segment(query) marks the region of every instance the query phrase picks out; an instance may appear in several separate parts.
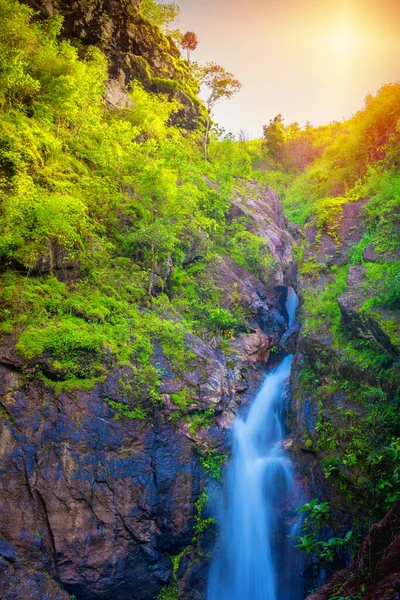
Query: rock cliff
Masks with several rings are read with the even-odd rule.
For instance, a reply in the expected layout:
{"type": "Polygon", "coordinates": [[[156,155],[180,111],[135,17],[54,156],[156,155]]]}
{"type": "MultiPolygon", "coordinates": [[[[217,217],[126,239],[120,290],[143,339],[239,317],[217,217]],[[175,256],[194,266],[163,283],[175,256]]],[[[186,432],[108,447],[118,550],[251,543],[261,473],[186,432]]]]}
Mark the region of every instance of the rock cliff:
{"type": "Polygon", "coordinates": [[[96,0],[92,1],[80,0],[25,0],[26,4],[37,11],[45,19],[52,15],[57,14],[63,17],[62,36],[81,45],[83,55],[87,46],[99,47],[108,59],[109,73],[106,94],[106,100],[109,106],[117,109],[131,107],[131,102],[128,92],[133,82],[139,82],[149,91],[165,94],[170,98],[175,100],[182,106],[171,117],[173,124],[192,130],[202,126],[204,115],[204,107],[195,94],[199,91],[198,85],[191,76],[187,61],[181,60],[180,52],[172,39],[164,35],[159,28],[145,21],[140,14],[140,0],[96,0]]]}

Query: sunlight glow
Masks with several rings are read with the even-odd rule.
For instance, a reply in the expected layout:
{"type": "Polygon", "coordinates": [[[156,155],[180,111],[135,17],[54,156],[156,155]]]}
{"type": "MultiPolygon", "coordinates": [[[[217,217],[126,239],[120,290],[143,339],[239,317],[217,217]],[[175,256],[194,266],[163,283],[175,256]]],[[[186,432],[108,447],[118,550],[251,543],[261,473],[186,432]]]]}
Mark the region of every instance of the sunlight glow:
{"type": "Polygon", "coordinates": [[[362,39],[360,35],[352,31],[346,26],[344,26],[327,33],[326,40],[332,51],[338,55],[338,57],[343,58],[349,57],[355,53],[360,47],[362,43],[362,39]]]}

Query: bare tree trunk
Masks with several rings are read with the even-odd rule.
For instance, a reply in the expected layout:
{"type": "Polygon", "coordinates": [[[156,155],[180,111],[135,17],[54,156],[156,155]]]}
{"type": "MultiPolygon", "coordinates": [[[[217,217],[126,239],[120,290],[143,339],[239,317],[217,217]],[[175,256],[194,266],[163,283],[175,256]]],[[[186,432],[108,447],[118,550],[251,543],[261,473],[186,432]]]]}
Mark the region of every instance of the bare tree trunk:
{"type": "Polygon", "coordinates": [[[205,159],[208,160],[208,147],[209,135],[211,120],[211,111],[209,110],[208,109],[207,116],[206,131],[204,139],[204,151],[205,159]]]}

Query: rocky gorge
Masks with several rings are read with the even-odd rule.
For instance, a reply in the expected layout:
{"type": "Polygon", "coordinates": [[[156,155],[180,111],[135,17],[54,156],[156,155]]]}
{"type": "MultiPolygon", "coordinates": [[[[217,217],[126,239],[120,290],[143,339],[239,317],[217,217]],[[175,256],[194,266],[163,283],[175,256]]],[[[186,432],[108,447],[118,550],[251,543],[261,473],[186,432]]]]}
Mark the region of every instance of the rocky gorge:
{"type": "Polygon", "coordinates": [[[236,141],[212,131],[206,161],[203,154],[206,108],[197,96],[201,82],[172,39],[143,14],[140,1],[0,0],[0,330],[0,599],[13,600],[204,600],[218,529],[216,509],[231,458],[233,421],[247,411],[264,379],[288,355],[294,356],[284,401],[284,446],[294,464],[296,488],[304,502],[324,507],[324,518],[313,523],[302,571],[305,592],[311,600],[398,600],[400,592],[399,505],[400,482],[399,359],[399,155],[400,85],[389,84],[347,123],[303,130],[281,127],[282,140],[236,141]],[[297,323],[289,326],[286,302],[291,287],[300,299],[297,323]]]}
{"type": "MultiPolygon", "coordinates": [[[[229,353],[225,354],[195,336],[187,336],[187,346],[195,356],[192,369],[178,380],[161,354],[155,354],[163,370],[161,388],[164,407],[153,415],[152,422],[116,419],[108,401],[126,403],[120,381],[129,382],[133,375],[129,368],[110,373],[106,381],[89,392],[63,393],[57,397],[37,380],[33,365],[24,364],[5,341],[1,350],[2,431],[1,435],[2,595],[6,598],[59,599],[74,596],[80,599],[154,599],[175,577],[179,577],[179,598],[203,598],[214,534],[208,506],[200,500],[211,478],[201,459],[210,451],[226,456],[230,453],[230,427],[238,411],[250,402],[269,365],[274,364],[270,349],[283,353],[295,350],[295,369],[292,383],[293,395],[288,408],[292,453],[304,489],[309,498],[319,495],[330,499],[338,512],[336,519],[341,520],[342,492],[324,481],[321,457],[305,444],[305,435],[312,435],[318,419],[318,407],[299,387],[299,370],[304,361],[317,361],[316,353],[325,342],[300,334],[300,343],[296,344],[299,328],[288,330],[283,308],[287,287],[296,283],[296,272],[292,257],[292,241],[276,193],[250,183],[251,200],[237,196],[232,199],[231,219],[239,218],[245,211],[252,223],[271,245],[278,267],[269,286],[227,257],[219,264],[214,276],[228,303],[234,289],[240,302],[250,311],[249,330],[230,342],[229,353]],[[194,431],[190,425],[173,419],[178,408],[170,397],[186,387],[197,388],[188,413],[216,409],[211,423],[194,431]]],[[[379,535],[379,549],[371,552],[386,552],[374,569],[383,570],[394,591],[398,576],[396,546],[399,534],[392,524],[385,542],[379,535]]],[[[327,596],[321,591],[309,598],[328,598],[344,578],[340,574],[332,583],[327,596]]],[[[387,586],[381,585],[383,595],[378,596],[373,584],[370,598],[387,598],[387,586]]],[[[365,553],[370,552],[367,538],[356,560],[365,560],[365,553]]],[[[393,524],[398,516],[398,504],[388,518],[393,524]]],[[[342,529],[333,519],[332,527],[342,529]]],[[[371,570],[371,577],[382,577],[371,570]]]]}
{"type": "Polygon", "coordinates": [[[252,316],[248,321],[249,333],[244,333],[230,343],[229,354],[224,354],[195,336],[187,336],[187,346],[194,355],[192,371],[184,373],[184,379],[177,379],[161,354],[155,356],[163,370],[161,389],[164,407],[155,414],[151,422],[115,419],[108,401],[126,403],[120,380],[129,383],[133,375],[129,368],[112,372],[104,383],[96,386],[89,392],[63,393],[57,397],[36,380],[34,365],[25,364],[12,352],[9,340],[1,348],[2,431],[1,436],[2,491],[1,510],[3,527],[1,552],[3,565],[1,588],[4,598],[69,598],[70,593],[83,600],[128,598],[153,599],[173,577],[173,556],[180,556],[179,573],[182,597],[203,598],[211,543],[209,531],[198,531],[203,509],[196,504],[204,491],[208,477],[200,458],[211,449],[219,454],[229,453],[229,428],[239,408],[249,402],[264,375],[271,349],[277,347],[288,327],[282,309],[290,280],[292,239],[287,231],[280,203],[275,193],[249,184],[253,198],[234,197],[229,218],[234,219],[245,213],[270,246],[278,266],[273,275],[273,286],[268,286],[227,257],[218,265],[214,276],[228,304],[235,289],[239,301],[252,316]],[[172,419],[177,408],[170,396],[186,387],[195,387],[192,411],[215,409],[213,423],[194,432],[189,425],[172,419]]]}

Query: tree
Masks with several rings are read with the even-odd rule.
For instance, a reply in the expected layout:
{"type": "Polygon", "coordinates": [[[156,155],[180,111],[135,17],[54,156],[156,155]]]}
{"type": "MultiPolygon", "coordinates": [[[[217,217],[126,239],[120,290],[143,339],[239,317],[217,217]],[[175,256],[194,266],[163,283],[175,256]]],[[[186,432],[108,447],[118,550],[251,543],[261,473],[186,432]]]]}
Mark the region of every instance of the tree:
{"type": "Polygon", "coordinates": [[[169,35],[174,35],[175,33],[173,26],[178,18],[180,10],[179,6],[175,3],[165,3],[160,0],[141,0],[140,7],[140,12],[143,17],[152,24],[163,29],[164,32],[169,35]]]}
{"type": "Polygon", "coordinates": [[[182,37],[180,44],[182,48],[187,50],[187,59],[190,66],[190,53],[196,49],[198,44],[198,39],[195,33],[190,31],[187,31],[182,37]]]}
{"type": "Polygon", "coordinates": [[[238,134],[238,138],[240,142],[245,142],[249,141],[250,137],[248,132],[244,129],[240,129],[239,133],[238,134]]]}
{"type": "Polygon", "coordinates": [[[282,159],[282,154],[286,139],[286,133],[282,115],[278,114],[274,119],[271,119],[269,125],[263,127],[265,144],[271,157],[278,162],[282,159]]]}
{"type": "Polygon", "coordinates": [[[212,111],[216,105],[226,99],[230,99],[235,93],[239,92],[242,86],[240,82],[236,79],[232,73],[228,72],[222,67],[209,61],[202,70],[201,75],[201,81],[211,92],[206,102],[207,112],[207,116],[206,131],[204,139],[204,152],[206,160],[207,156],[212,111]]]}

